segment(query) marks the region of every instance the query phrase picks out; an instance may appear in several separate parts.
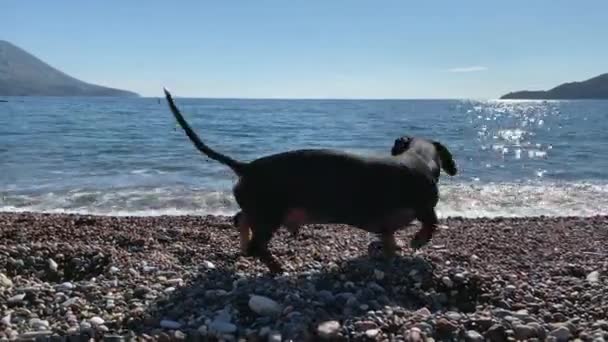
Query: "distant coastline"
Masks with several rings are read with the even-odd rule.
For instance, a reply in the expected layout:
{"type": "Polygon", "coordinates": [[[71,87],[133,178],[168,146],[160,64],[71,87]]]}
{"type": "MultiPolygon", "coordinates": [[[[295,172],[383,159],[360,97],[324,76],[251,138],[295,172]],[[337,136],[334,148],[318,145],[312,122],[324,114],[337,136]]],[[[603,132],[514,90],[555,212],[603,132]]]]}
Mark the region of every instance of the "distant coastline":
{"type": "Polygon", "coordinates": [[[500,97],[500,99],[530,99],[547,100],[570,99],[608,99],[608,73],[607,73],[579,82],[572,82],[564,83],[549,90],[543,91],[531,91],[527,90],[511,92],[500,97]]]}
{"type": "Polygon", "coordinates": [[[0,96],[59,96],[63,97],[74,96],[95,96],[118,97],[140,97],[137,93],[131,91],[102,86],[82,81],[66,74],[49,65],[31,54],[7,41],[0,40],[0,96]]]}

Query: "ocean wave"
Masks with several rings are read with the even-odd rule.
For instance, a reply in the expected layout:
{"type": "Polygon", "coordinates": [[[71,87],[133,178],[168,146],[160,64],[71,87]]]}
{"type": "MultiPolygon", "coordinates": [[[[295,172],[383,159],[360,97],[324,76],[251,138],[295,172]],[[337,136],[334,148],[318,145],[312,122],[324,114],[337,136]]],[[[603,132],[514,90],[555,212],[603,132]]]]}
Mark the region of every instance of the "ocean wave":
{"type": "MultiPolygon", "coordinates": [[[[123,216],[196,215],[232,215],[239,209],[230,191],[213,191],[180,187],[151,187],[147,188],[97,189],[76,189],[60,192],[25,192],[11,191],[0,193],[0,212],[27,212],[66,213],[123,216]]],[[[438,217],[507,217],[546,216],[588,216],[608,214],[608,184],[580,183],[486,183],[473,182],[469,183],[442,184],[440,188],[441,198],[437,208],[438,217]]]]}

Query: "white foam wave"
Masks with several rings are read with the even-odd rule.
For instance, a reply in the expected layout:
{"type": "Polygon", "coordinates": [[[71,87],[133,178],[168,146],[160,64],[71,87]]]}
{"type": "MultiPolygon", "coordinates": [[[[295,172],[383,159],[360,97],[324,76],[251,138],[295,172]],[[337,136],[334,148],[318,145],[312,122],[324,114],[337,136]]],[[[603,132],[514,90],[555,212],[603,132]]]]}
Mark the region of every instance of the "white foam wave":
{"type": "MultiPolygon", "coordinates": [[[[229,191],[212,191],[197,189],[168,187],[166,188],[137,188],[94,190],[73,190],[65,192],[27,193],[6,192],[0,194],[0,211],[11,212],[70,213],[121,216],[198,215],[232,215],[239,209],[229,191]]],[[[445,182],[440,188],[441,198],[436,211],[440,217],[458,216],[465,217],[499,217],[554,216],[581,216],[608,215],[608,184],[576,183],[552,183],[544,182],[520,184],[516,183],[502,183],[492,184],[476,182],[454,184],[445,182]]]]}

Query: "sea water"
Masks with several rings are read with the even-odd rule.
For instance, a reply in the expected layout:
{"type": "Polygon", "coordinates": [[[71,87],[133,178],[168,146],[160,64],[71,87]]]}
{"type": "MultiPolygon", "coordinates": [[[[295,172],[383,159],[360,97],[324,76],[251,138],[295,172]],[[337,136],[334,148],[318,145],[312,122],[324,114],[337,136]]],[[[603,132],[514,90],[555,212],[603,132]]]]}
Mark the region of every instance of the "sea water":
{"type": "MultiPolygon", "coordinates": [[[[394,100],[314,100],[204,99],[176,98],[177,105],[202,139],[217,150],[244,162],[264,155],[299,148],[336,148],[369,155],[389,155],[394,139],[404,135],[427,137],[441,142],[452,152],[460,172],[454,178],[443,173],[440,184],[439,216],[489,217],[502,216],[551,216],[608,214],[608,101],[394,100]]],[[[230,190],[236,178],[230,169],[201,155],[178,126],[163,98],[101,98],[3,97],[8,103],[0,103],[0,211],[64,212],[115,215],[232,214],[237,208],[230,190]]]]}

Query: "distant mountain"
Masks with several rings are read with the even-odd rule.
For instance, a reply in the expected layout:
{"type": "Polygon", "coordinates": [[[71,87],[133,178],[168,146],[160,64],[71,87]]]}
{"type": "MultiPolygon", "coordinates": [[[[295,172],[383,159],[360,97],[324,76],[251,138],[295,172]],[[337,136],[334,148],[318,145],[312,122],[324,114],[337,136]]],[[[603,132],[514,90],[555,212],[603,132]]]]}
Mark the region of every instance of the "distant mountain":
{"type": "Polygon", "coordinates": [[[20,48],[6,41],[0,40],[0,96],[97,96],[132,97],[140,95],[133,92],[96,85],[84,82],[68,75],[54,68],[20,48]]]}
{"type": "Polygon", "coordinates": [[[522,91],[512,92],[502,96],[501,99],[608,99],[608,72],[581,82],[571,82],[562,84],[547,91],[522,91]]]}

